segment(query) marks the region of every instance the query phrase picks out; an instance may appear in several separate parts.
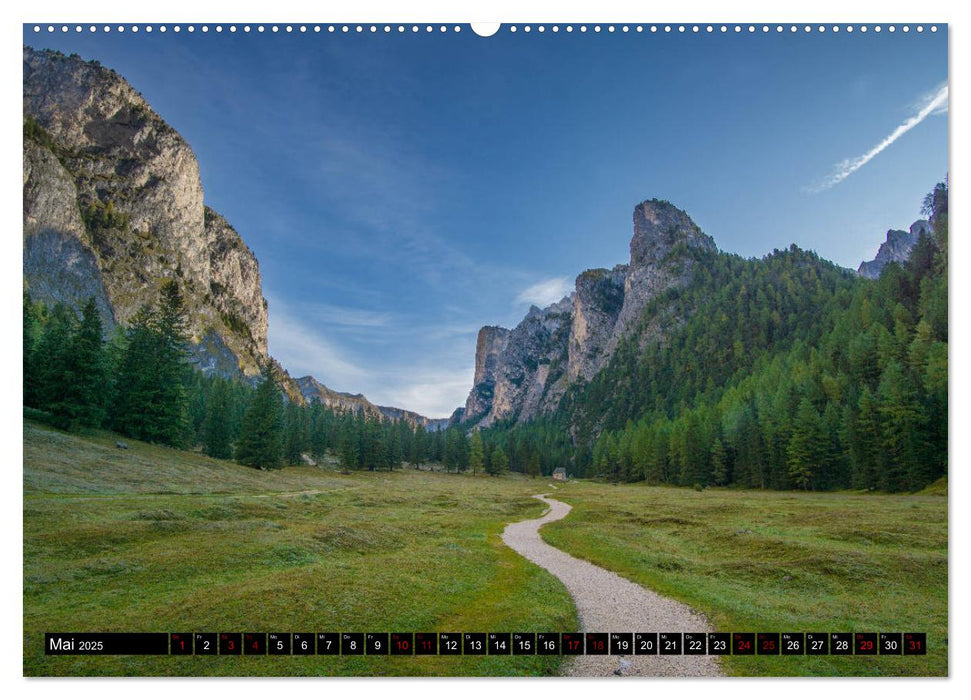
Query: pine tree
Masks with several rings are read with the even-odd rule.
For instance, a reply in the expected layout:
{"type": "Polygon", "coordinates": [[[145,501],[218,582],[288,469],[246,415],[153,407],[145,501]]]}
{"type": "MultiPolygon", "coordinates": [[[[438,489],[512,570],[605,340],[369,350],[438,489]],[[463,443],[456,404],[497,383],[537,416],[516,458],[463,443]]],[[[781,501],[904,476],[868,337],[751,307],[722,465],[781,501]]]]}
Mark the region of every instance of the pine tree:
{"type": "Polygon", "coordinates": [[[105,419],[107,395],[108,371],[100,313],[92,296],[83,308],[81,321],[72,337],[67,365],[70,382],[63,388],[64,398],[60,406],[63,411],[63,418],[71,424],[89,427],[100,427],[105,419]]]}
{"type": "Polygon", "coordinates": [[[726,485],[729,481],[727,458],[726,452],[722,441],[717,437],[713,443],[711,452],[712,470],[712,478],[715,484],[721,486],[726,485]]]}
{"type": "Polygon", "coordinates": [[[454,429],[454,465],[457,472],[466,470],[469,465],[469,442],[464,430],[460,429],[454,429]]]}
{"type": "Polygon", "coordinates": [[[807,490],[812,487],[815,474],[819,462],[821,437],[819,423],[819,416],[809,400],[804,398],[799,404],[787,448],[787,463],[789,476],[796,487],[807,490]]]}
{"type": "Polygon", "coordinates": [[[458,471],[460,459],[460,448],[458,442],[459,430],[456,428],[450,428],[446,431],[443,460],[446,471],[458,471]]]}
{"type": "Polygon", "coordinates": [[[891,362],[884,371],[877,393],[877,408],[881,421],[881,443],[886,462],[881,474],[880,487],[888,492],[919,488],[930,480],[931,473],[925,457],[925,427],[920,405],[911,379],[898,362],[891,362]]]}
{"type": "Polygon", "coordinates": [[[854,441],[853,484],[855,489],[877,489],[879,472],[883,458],[881,440],[881,429],[879,412],[877,402],[868,387],[864,387],[859,397],[852,437],[854,441]]]}
{"type": "Polygon", "coordinates": [[[352,469],[359,469],[361,461],[361,441],[358,420],[353,417],[344,418],[340,439],[339,449],[341,466],[345,472],[352,469]]]}
{"type": "Polygon", "coordinates": [[[327,448],[331,446],[330,423],[328,413],[318,399],[314,398],[310,410],[310,450],[314,459],[319,462],[323,459],[327,448]]]}
{"type": "Polygon", "coordinates": [[[482,437],[479,430],[474,430],[470,441],[469,456],[469,464],[473,472],[473,476],[482,471],[484,464],[484,447],[482,437]]]}
{"type": "Polygon", "coordinates": [[[370,472],[385,466],[387,458],[386,451],[386,446],[380,421],[364,417],[362,449],[362,458],[363,464],[370,472]]]}
{"type": "Polygon", "coordinates": [[[135,438],[178,447],[186,444],[190,427],[188,398],[185,384],[189,371],[183,301],[176,282],[171,280],[163,284],[158,308],[143,306],[133,318],[126,336],[126,344],[118,369],[113,415],[113,424],[118,431],[135,438]]]}
{"type": "Polygon", "coordinates": [[[35,355],[38,401],[40,407],[50,411],[55,416],[55,426],[65,429],[70,426],[69,414],[65,404],[65,394],[72,381],[70,366],[70,358],[72,339],[76,318],[71,310],[62,303],[57,303],[51,310],[46,326],[38,344],[35,355]]]}
{"type": "Polygon", "coordinates": [[[310,442],[308,414],[304,409],[291,402],[286,406],[286,431],[284,445],[284,461],[290,465],[300,465],[303,460],[303,453],[309,449],[310,442]]]}
{"type": "Polygon", "coordinates": [[[267,372],[259,385],[243,418],[240,435],[236,447],[236,461],[241,464],[264,469],[280,468],[283,462],[284,413],[283,396],[271,373],[267,372]]]}
{"type": "Polygon", "coordinates": [[[202,431],[204,452],[209,456],[220,459],[228,459],[232,457],[232,417],[230,403],[230,391],[228,382],[220,378],[215,378],[210,393],[202,431]]]}
{"type": "Polygon", "coordinates": [[[184,382],[187,368],[187,351],[188,343],[184,315],[184,302],[177,283],[172,279],[162,285],[158,310],[155,316],[156,351],[155,366],[152,370],[157,399],[154,407],[150,432],[154,441],[173,446],[184,445],[188,426],[188,398],[184,382]]]}
{"type": "Polygon", "coordinates": [[[386,456],[387,465],[390,471],[401,465],[403,451],[402,434],[399,424],[388,425],[386,456]]]}
{"type": "Polygon", "coordinates": [[[526,473],[530,476],[534,478],[540,475],[541,473],[539,458],[538,453],[533,452],[526,461],[526,473]]]}
{"type": "Polygon", "coordinates": [[[496,446],[491,456],[491,469],[490,474],[497,476],[505,474],[509,467],[509,461],[505,452],[501,446],[496,446]]]}
{"type": "Polygon", "coordinates": [[[41,336],[41,315],[39,307],[32,302],[28,293],[24,291],[23,298],[23,403],[27,406],[36,407],[40,405],[38,384],[36,354],[39,340],[41,336]]]}
{"type": "Polygon", "coordinates": [[[417,469],[424,460],[426,447],[427,435],[427,431],[421,426],[416,426],[414,431],[409,458],[409,462],[417,469]]]}
{"type": "Polygon", "coordinates": [[[153,371],[157,344],[153,326],[153,310],[143,305],[133,317],[125,334],[117,370],[114,391],[115,396],[112,408],[112,422],[114,429],[123,434],[140,439],[150,439],[149,426],[152,407],[157,399],[155,378],[153,371]]]}

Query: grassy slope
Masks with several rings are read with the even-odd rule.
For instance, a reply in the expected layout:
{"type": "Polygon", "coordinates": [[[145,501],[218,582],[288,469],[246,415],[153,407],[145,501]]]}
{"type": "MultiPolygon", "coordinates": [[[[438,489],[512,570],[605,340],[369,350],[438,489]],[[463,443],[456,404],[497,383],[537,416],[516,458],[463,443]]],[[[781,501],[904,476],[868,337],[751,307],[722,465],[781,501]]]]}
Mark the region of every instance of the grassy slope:
{"type": "Polygon", "coordinates": [[[541,531],[547,542],[705,612],[718,631],[806,632],[810,631],[927,632],[929,654],[925,657],[732,657],[723,666],[728,672],[743,675],[947,675],[947,498],[939,487],[914,496],[792,493],[713,490],[701,492],[681,489],[572,482],[554,495],[575,507],[568,519],[548,525],[541,531]]]}
{"type": "Polygon", "coordinates": [[[406,472],[344,475],[306,466],[265,473],[192,454],[129,441],[130,450],[117,450],[111,434],[80,438],[26,422],[24,432],[24,673],[30,675],[541,675],[555,673],[558,658],[348,657],[235,658],[231,657],[44,657],[42,650],[44,631],[512,631],[576,629],[573,603],[560,583],[503,546],[498,536],[505,523],[539,515],[543,506],[529,497],[538,490],[538,481],[406,472]]]}

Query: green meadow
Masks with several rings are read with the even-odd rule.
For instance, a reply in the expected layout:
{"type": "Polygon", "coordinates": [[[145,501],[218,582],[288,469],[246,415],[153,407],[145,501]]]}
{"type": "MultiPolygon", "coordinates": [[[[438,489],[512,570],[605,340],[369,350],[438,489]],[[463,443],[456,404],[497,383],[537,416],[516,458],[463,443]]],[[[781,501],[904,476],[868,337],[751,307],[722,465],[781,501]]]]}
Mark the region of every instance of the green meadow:
{"type": "Polygon", "coordinates": [[[502,545],[499,535],[507,522],[539,516],[544,506],[529,496],[537,491],[537,481],[524,478],[491,478],[409,471],[341,474],[333,470],[302,466],[264,472],[195,454],[128,441],[129,450],[116,449],[113,434],[78,437],[26,422],[24,428],[24,667],[25,675],[331,675],[354,676],[417,675],[555,675],[561,659],[552,657],[83,657],[50,657],[43,654],[44,631],[281,631],[395,632],[575,630],[578,626],[570,597],[559,581],[502,545]]]}
{"type": "MultiPolygon", "coordinates": [[[[272,675],[555,675],[562,660],[557,657],[47,657],[43,652],[44,631],[378,631],[565,631],[579,628],[573,603],[560,582],[505,547],[499,536],[506,523],[540,516],[544,507],[530,495],[551,490],[546,480],[511,475],[499,478],[413,471],[341,473],[332,468],[294,467],[269,472],[129,440],[127,450],[118,449],[110,432],[77,437],[24,421],[24,675],[272,675]]],[[[947,675],[947,498],[943,487],[916,495],[828,494],[679,489],[581,482],[564,484],[552,494],[575,507],[570,516],[541,530],[549,543],[697,608],[721,631],[924,631],[929,635],[927,657],[736,657],[723,660],[726,672],[739,675],[947,675]]]]}
{"type": "Polygon", "coordinates": [[[724,656],[723,670],[733,675],[906,676],[942,676],[948,674],[947,653],[948,591],[947,498],[943,482],[916,495],[710,490],[701,491],[640,485],[615,486],[580,482],[558,491],[554,496],[574,507],[568,518],[542,528],[545,541],[704,612],[718,632],[927,632],[927,656],[724,656]]]}

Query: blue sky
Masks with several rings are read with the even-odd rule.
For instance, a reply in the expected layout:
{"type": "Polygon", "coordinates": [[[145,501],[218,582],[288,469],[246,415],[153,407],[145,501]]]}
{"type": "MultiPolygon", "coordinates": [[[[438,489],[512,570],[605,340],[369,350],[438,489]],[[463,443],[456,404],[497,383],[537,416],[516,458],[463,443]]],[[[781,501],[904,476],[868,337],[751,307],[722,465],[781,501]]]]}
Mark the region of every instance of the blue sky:
{"type": "Polygon", "coordinates": [[[516,325],[532,302],[543,306],[568,292],[577,273],[627,261],[633,205],[657,196],[684,208],[723,250],[756,257],[794,242],[849,268],[874,255],[888,228],[905,228],[918,216],[921,197],[948,173],[946,28],[937,32],[712,34],[508,33],[480,39],[466,29],[458,34],[196,33],[24,33],[25,44],[74,52],[118,70],[187,140],[199,158],[207,203],[230,220],[259,258],[270,306],[270,351],[296,376],[311,373],[333,389],[365,393],[371,400],[443,417],[463,402],[471,385],[476,331],[484,324],[516,325]]]}

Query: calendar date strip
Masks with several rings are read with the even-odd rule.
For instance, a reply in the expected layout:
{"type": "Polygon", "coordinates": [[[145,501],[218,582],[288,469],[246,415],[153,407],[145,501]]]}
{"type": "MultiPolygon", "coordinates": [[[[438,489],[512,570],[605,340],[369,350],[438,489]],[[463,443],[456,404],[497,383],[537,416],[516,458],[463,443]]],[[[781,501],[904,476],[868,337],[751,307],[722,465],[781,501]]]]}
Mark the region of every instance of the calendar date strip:
{"type": "Polygon", "coordinates": [[[851,656],[926,655],[926,633],[876,632],[806,632],[772,633],[735,632],[727,633],[655,632],[632,633],[560,632],[519,633],[499,632],[430,632],[424,633],[356,632],[193,632],[175,633],[86,632],[82,633],[45,633],[45,655],[79,655],[310,656],[415,656],[430,655],[481,656],[564,655],[752,655],[761,656],[842,655],[851,656]]]}

